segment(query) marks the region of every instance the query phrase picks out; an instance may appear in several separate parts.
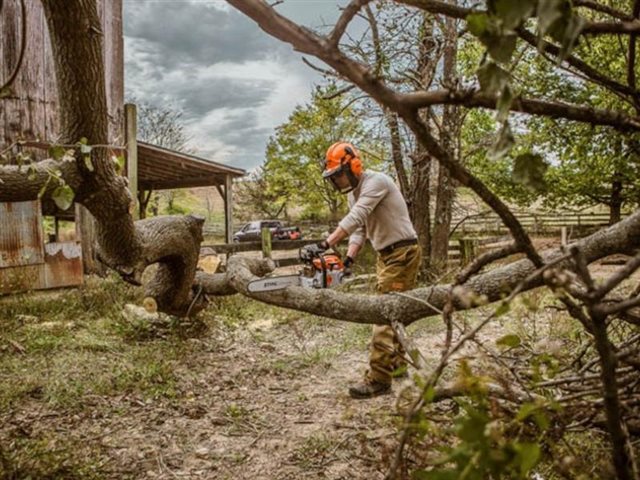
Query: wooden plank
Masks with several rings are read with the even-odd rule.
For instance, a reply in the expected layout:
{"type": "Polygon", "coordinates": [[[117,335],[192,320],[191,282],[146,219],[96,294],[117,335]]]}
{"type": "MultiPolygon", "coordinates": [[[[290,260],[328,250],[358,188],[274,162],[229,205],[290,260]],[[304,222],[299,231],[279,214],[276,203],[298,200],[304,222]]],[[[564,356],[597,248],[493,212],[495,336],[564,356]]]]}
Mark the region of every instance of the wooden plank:
{"type": "Polygon", "coordinates": [[[263,258],[270,258],[272,250],[272,244],[271,240],[272,240],[271,230],[267,227],[263,227],[261,231],[261,246],[262,254],[263,258]]]}
{"type": "MultiPolygon", "coordinates": [[[[3,44],[3,54],[0,77],[0,81],[4,84],[11,76],[18,62],[20,46],[22,41],[20,30],[22,19],[19,2],[11,2],[5,1],[3,4],[2,14],[5,20],[0,40],[3,44]]],[[[18,76],[11,87],[15,94],[6,97],[2,99],[2,109],[5,111],[3,139],[7,146],[15,141],[20,137],[21,129],[21,111],[19,97],[21,90],[21,74],[19,71],[18,76]]]]}
{"type": "Polygon", "coordinates": [[[43,26],[44,44],[42,60],[44,68],[43,83],[44,115],[44,135],[43,139],[51,142],[56,140],[59,134],[58,115],[58,99],[57,86],[55,74],[55,67],[47,22],[43,18],[43,26]]]}
{"type": "MultiPolygon", "coordinates": [[[[44,16],[40,3],[36,3],[28,10],[27,19],[27,30],[28,34],[25,55],[25,61],[22,66],[22,92],[21,96],[26,113],[23,128],[24,138],[33,140],[45,138],[44,94],[43,78],[44,74],[44,65],[41,60],[45,39],[43,30],[44,16]]],[[[46,151],[31,149],[34,158],[41,159],[46,155],[46,151]]]]}
{"type": "Polygon", "coordinates": [[[225,211],[225,239],[227,243],[231,243],[233,234],[233,214],[232,216],[233,208],[233,180],[231,175],[227,174],[225,177],[225,195],[224,199],[225,211]]]}
{"type": "Polygon", "coordinates": [[[127,176],[129,180],[129,186],[133,199],[132,212],[135,219],[139,218],[138,195],[138,159],[137,136],[137,109],[135,104],[125,104],[125,111],[126,144],[127,148],[127,176]]]}

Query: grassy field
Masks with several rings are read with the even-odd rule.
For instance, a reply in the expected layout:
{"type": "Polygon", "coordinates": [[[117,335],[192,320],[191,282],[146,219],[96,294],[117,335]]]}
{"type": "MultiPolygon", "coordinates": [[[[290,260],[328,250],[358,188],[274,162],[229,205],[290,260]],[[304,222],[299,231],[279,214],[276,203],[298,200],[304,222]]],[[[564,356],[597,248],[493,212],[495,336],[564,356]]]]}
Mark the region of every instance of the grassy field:
{"type": "MultiPolygon", "coordinates": [[[[239,296],[217,299],[198,320],[189,322],[166,318],[148,322],[127,314],[127,304],[141,304],[139,292],[113,277],[105,279],[90,278],[82,288],[51,293],[33,293],[0,299],[0,479],[136,479],[143,478],[290,479],[313,478],[348,479],[381,479],[395,448],[399,422],[400,394],[413,385],[411,379],[394,381],[394,394],[359,403],[347,397],[347,387],[367,370],[366,351],[370,336],[370,326],[333,321],[261,304],[239,296]]],[[[544,306],[554,300],[534,291],[481,334],[482,343],[490,346],[507,333],[520,335],[530,345],[570,338],[577,327],[557,311],[531,310],[530,305],[544,306]]],[[[438,317],[412,324],[408,332],[431,364],[435,364],[442,346],[444,329],[438,317]]],[[[460,325],[471,325],[486,313],[482,310],[460,315],[460,325]]],[[[461,357],[475,358],[471,350],[463,350],[461,357]]],[[[446,377],[456,376],[454,368],[446,377]]],[[[558,478],[546,473],[544,479],[558,478]]]]}

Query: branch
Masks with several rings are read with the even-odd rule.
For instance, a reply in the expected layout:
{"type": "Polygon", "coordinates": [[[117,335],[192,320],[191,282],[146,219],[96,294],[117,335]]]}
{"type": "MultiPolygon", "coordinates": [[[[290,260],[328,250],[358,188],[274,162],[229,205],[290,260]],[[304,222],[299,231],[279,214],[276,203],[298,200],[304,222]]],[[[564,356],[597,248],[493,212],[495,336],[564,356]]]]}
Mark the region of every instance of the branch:
{"type": "MultiPolygon", "coordinates": [[[[396,322],[408,325],[422,318],[438,314],[446,306],[451,290],[451,284],[444,284],[410,290],[401,295],[359,295],[328,289],[314,289],[299,287],[290,287],[277,291],[257,293],[248,293],[247,284],[256,278],[248,259],[240,256],[233,256],[229,261],[226,278],[233,289],[242,294],[263,302],[340,320],[366,324],[389,324],[396,322]]],[[[532,279],[527,279],[536,269],[529,260],[524,259],[471,278],[463,288],[453,290],[453,302],[457,310],[473,308],[468,299],[471,294],[475,296],[486,296],[487,301],[492,302],[503,300],[506,293],[513,293],[516,286],[524,291],[543,285],[543,279],[538,276],[532,279]]],[[[624,220],[581,240],[575,244],[583,254],[586,262],[590,263],[613,253],[624,252],[640,246],[640,210],[624,220]]],[[[541,252],[545,264],[556,262],[567,256],[560,248],[541,252]]],[[[228,292],[226,285],[222,291],[220,282],[215,290],[209,290],[205,281],[211,280],[213,286],[215,279],[199,274],[199,285],[204,285],[204,293],[216,295],[220,292],[228,292]]],[[[560,264],[570,268],[571,260],[564,260],[560,264]]]]}
{"type": "MultiPolygon", "coordinates": [[[[596,125],[604,125],[613,127],[620,130],[640,130],[640,118],[631,116],[618,112],[558,102],[554,102],[516,97],[513,101],[511,108],[512,110],[533,115],[539,115],[554,118],[561,118],[596,125]]],[[[497,96],[484,93],[474,88],[457,90],[445,89],[407,93],[400,100],[410,108],[424,108],[435,105],[447,104],[462,105],[469,108],[489,108],[494,109],[498,100],[497,96]]]]}
{"type": "Polygon", "coordinates": [[[537,266],[541,266],[541,260],[522,226],[503,201],[499,198],[468,170],[453,158],[450,152],[444,149],[420,118],[418,111],[403,102],[404,95],[390,89],[366,66],[346,56],[336,48],[330,48],[324,39],[294,23],[271,8],[262,0],[227,0],[230,4],[256,21],[261,28],[274,37],[291,44],[298,51],[314,55],[332,67],[340,74],[354,83],[383,106],[397,112],[414,133],[420,142],[432,156],[450,172],[452,177],[465,186],[470,188],[498,214],[529,259],[537,266]]]}
{"type": "Polygon", "coordinates": [[[632,20],[619,22],[587,22],[581,31],[581,34],[601,35],[604,34],[636,34],[640,33],[640,21],[636,19],[632,20]]]}
{"type": "MultiPolygon", "coordinates": [[[[591,80],[605,87],[624,95],[639,95],[634,85],[624,85],[605,75],[574,55],[569,55],[563,60],[568,64],[587,76],[591,80]]],[[[518,35],[531,46],[537,49],[541,46],[543,52],[549,53],[556,57],[560,56],[561,48],[552,43],[544,40],[541,43],[536,35],[522,27],[517,29],[518,35]]]]}
{"type": "Polygon", "coordinates": [[[371,0],[352,0],[348,6],[344,9],[328,39],[328,40],[332,47],[337,47],[348,25],[364,5],[368,4],[371,0]]]}
{"type": "Polygon", "coordinates": [[[572,4],[576,7],[584,7],[596,11],[610,15],[621,20],[632,20],[633,17],[624,12],[613,8],[608,5],[602,4],[592,0],[574,0],[572,4]]]}
{"type": "MultiPolygon", "coordinates": [[[[455,18],[465,19],[468,14],[473,13],[486,13],[485,11],[461,7],[436,0],[396,0],[400,3],[416,7],[431,13],[440,14],[455,18]]],[[[596,35],[605,34],[625,34],[640,33],[640,21],[631,18],[625,15],[626,20],[619,22],[591,22],[587,21],[581,31],[581,35],[586,34],[596,35]]],[[[619,11],[612,9],[607,9],[607,13],[617,16],[624,15],[619,11]]],[[[583,6],[587,6],[586,3],[593,7],[592,2],[583,2],[583,6]]]]}
{"type": "Polygon", "coordinates": [[[63,180],[76,192],[82,183],[82,178],[78,170],[75,156],[59,160],[47,159],[27,165],[6,165],[0,166],[0,202],[13,202],[33,200],[41,196],[49,196],[59,185],[57,181],[51,180],[52,172],[58,172],[63,180]]]}

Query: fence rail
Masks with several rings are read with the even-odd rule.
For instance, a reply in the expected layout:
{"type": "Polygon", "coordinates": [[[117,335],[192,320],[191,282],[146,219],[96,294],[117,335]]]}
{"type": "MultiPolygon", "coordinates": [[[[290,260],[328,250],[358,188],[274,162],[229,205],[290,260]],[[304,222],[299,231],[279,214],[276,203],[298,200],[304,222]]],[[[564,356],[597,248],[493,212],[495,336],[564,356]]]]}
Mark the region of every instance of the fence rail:
{"type": "MultiPolygon", "coordinates": [[[[524,228],[536,233],[554,231],[556,231],[563,227],[571,227],[586,228],[603,227],[609,225],[609,214],[605,213],[545,213],[513,212],[524,228]]],[[[451,225],[457,226],[456,230],[464,233],[472,231],[505,231],[506,227],[502,224],[502,220],[493,212],[489,212],[480,214],[454,218],[451,225]]]]}
{"type": "MultiPolygon", "coordinates": [[[[261,252],[263,257],[271,257],[271,251],[288,251],[297,250],[307,245],[317,243],[324,239],[316,238],[317,239],[294,240],[278,240],[272,241],[270,237],[270,233],[267,229],[262,241],[247,242],[227,244],[205,244],[201,245],[201,254],[204,255],[214,254],[219,255],[224,254],[228,255],[245,252],[261,252]]],[[[471,260],[475,255],[478,248],[488,244],[503,241],[504,237],[495,237],[482,239],[464,238],[449,241],[448,255],[449,261],[458,261],[463,264],[471,260]]],[[[297,255],[293,257],[277,258],[273,259],[277,267],[283,267],[295,265],[301,263],[297,255]]]]}

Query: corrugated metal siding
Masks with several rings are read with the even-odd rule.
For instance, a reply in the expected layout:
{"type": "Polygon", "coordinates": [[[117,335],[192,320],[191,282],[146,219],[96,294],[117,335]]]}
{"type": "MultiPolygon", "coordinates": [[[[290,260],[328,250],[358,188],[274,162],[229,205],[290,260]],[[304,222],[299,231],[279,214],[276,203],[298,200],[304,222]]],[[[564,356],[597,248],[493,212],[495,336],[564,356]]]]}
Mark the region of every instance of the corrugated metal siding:
{"type": "Polygon", "coordinates": [[[10,267],[44,264],[43,231],[40,213],[40,206],[39,201],[28,201],[24,202],[0,203],[0,269],[10,267]]]}
{"type": "Polygon", "coordinates": [[[81,246],[78,241],[60,242],[45,244],[45,261],[38,265],[13,267],[0,269],[0,294],[14,293],[23,291],[47,289],[81,285],[83,281],[83,270],[81,246]]]}

